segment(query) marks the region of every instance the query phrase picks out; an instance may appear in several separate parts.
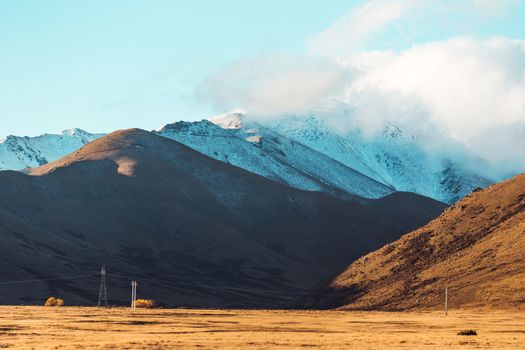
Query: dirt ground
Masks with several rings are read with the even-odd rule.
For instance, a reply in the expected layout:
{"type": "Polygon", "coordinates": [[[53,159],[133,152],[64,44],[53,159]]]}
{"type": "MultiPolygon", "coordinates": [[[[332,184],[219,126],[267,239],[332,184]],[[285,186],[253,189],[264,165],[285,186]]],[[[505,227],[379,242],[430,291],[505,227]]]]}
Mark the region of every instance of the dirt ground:
{"type": "Polygon", "coordinates": [[[19,349],[206,349],[299,349],[313,348],[334,349],[486,349],[525,349],[525,312],[478,312],[452,311],[447,318],[438,312],[412,313],[346,312],[330,311],[189,310],[185,309],[141,310],[133,313],[128,309],[121,308],[107,309],[68,307],[21,307],[3,306],[0,310],[0,348],[19,349]],[[456,333],[465,329],[477,330],[478,336],[461,336],[456,333]]]}

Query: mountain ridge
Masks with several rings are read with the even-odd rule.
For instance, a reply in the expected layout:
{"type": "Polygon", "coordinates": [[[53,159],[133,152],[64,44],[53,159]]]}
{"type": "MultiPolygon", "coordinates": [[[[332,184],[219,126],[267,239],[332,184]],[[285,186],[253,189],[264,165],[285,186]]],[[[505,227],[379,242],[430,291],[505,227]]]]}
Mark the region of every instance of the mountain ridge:
{"type": "MultiPolygon", "coordinates": [[[[371,138],[363,136],[359,128],[345,133],[335,132],[333,126],[328,126],[323,113],[345,113],[338,109],[324,111],[305,116],[291,116],[277,121],[257,122],[240,113],[226,114],[212,119],[193,122],[181,121],[167,125],[155,131],[158,135],[178,141],[210,157],[242,168],[280,183],[304,190],[324,192],[342,198],[362,197],[367,198],[380,198],[395,192],[412,192],[450,204],[461,198],[473,189],[489,185],[492,181],[484,178],[447,159],[435,160],[419,147],[415,139],[394,125],[385,125],[383,132],[371,138]]],[[[43,135],[35,138],[19,137],[9,137],[9,142],[0,143],[0,170],[20,170],[41,165],[57,159],[104,135],[92,134],[74,129],[58,135],[43,135]]]]}
{"type": "Polygon", "coordinates": [[[386,186],[371,178],[358,172],[351,168],[299,143],[288,139],[275,132],[257,124],[251,124],[244,129],[224,128],[210,121],[203,120],[199,122],[180,122],[168,125],[158,131],[159,135],[181,142],[202,153],[214,158],[234,165],[284,184],[304,190],[319,191],[341,197],[350,196],[357,196],[369,198],[379,198],[393,192],[394,188],[386,186]]]}

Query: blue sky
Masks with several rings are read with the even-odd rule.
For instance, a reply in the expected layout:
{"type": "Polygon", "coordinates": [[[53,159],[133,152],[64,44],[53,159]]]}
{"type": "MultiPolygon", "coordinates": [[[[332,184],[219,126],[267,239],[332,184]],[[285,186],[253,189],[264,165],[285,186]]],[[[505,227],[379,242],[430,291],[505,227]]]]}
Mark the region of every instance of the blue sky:
{"type": "MultiPolygon", "coordinates": [[[[196,87],[227,65],[247,57],[262,57],[276,53],[302,55],[310,50],[312,39],[332,26],[339,19],[366,5],[367,1],[319,0],[192,0],[98,0],[82,1],[60,0],[0,0],[0,137],[10,134],[31,135],[78,127],[94,132],[106,132],[121,128],[136,127],[151,129],[179,119],[193,120],[224,112],[195,93],[196,87]]],[[[521,39],[525,38],[524,22],[525,8],[524,2],[500,0],[510,4],[496,11],[494,6],[479,6],[481,13],[470,17],[470,2],[463,8],[440,6],[438,14],[416,8],[412,14],[376,28],[359,43],[359,50],[402,50],[418,44],[464,35],[480,38],[495,36],[521,39]]],[[[467,0],[479,3],[491,2],[486,0],[467,0]]]]}

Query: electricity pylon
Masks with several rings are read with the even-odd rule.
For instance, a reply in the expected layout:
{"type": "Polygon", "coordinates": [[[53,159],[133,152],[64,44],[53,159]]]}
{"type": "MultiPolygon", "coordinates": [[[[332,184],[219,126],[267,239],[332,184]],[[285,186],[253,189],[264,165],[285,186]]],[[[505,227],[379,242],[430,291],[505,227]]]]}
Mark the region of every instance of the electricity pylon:
{"type": "Polygon", "coordinates": [[[105,306],[103,307],[108,307],[107,291],[106,282],[106,269],[105,264],[103,264],[101,270],[101,283],[99,292],[98,303],[98,307],[105,306]]]}

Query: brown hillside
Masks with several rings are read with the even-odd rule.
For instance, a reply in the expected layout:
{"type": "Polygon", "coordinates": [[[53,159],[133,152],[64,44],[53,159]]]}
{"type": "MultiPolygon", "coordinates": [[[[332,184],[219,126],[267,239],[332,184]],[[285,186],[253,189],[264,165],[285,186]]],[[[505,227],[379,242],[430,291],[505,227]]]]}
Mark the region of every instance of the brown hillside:
{"type": "Polygon", "coordinates": [[[484,190],[477,190],[444,212],[442,216],[420,229],[404,236],[400,239],[356,261],[326,286],[318,289],[300,302],[302,306],[330,308],[398,310],[428,308],[442,308],[445,286],[449,288],[449,303],[450,307],[497,307],[506,308],[523,307],[525,303],[525,174],[492,186],[484,190]]]}

